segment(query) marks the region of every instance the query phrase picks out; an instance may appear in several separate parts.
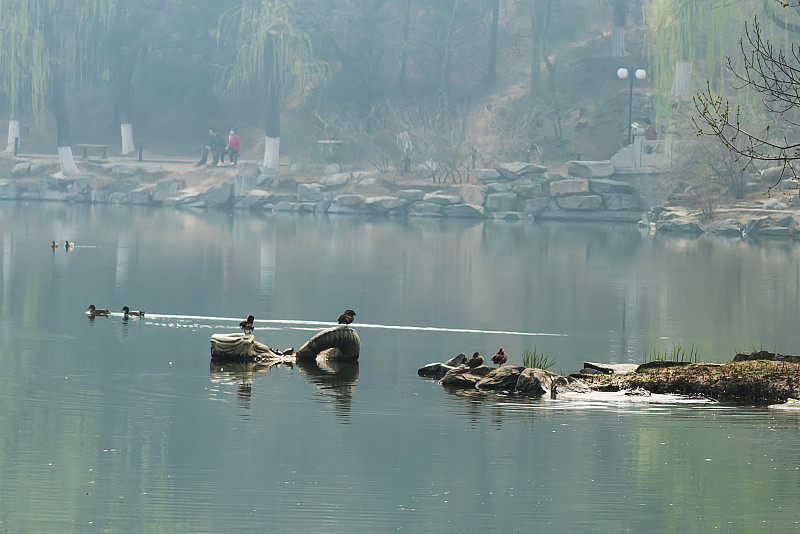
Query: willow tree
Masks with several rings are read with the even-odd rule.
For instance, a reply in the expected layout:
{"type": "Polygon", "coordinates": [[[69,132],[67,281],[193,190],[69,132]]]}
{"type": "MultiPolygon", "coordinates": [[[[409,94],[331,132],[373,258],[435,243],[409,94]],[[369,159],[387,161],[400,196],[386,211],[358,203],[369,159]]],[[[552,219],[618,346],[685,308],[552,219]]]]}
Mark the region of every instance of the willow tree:
{"type": "Polygon", "coordinates": [[[83,76],[99,68],[102,49],[97,46],[98,31],[107,26],[115,6],[115,0],[0,0],[0,24],[4,54],[0,55],[3,83],[11,104],[12,116],[17,114],[22,103],[27,99],[37,120],[41,120],[48,110],[56,121],[57,146],[61,171],[64,175],[73,176],[80,173],[72,154],[70,135],[67,88],[70,81],[81,80],[83,76]]]}
{"type": "Polygon", "coordinates": [[[695,105],[698,115],[695,121],[698,135],[716,136],[729,151],[737,156],[740,165],[754,161],[782,167],[782,171],[776,178],[775,187],[785,176],[800,177],[800,138],[795,132],[800,120],[800,47],[794,43],[800,31],[800,1],[774,1],[785,9],[780,17],[777,12],[768,9],[766,18],[785,34],[763,27],[757,15],[745,29],[745,37],[740,40],[741,63],[739,67],[730,56],[727,62],[728,71],[734,78],[738,89],[748,89],[736,93],[737,104],[732,104],[721,90],[714,91],[710,84],[695,96],[695,105]],[[742,105],[742,98],[756,96],[761,110],[768,114],[766,124],[755,121],[746,112],[751,106],[742,105]]]}
{"type": "Polygon", "coordinates": [[[280,115],[284,94],[294,93],[303,95],[307,89],[327,79],[329,70],[326,64],[314,60],[310,38],[306,32],[295,26],[292,14],[292,2],[288,0],[246,0],[242,5],[223,14],[220,21],[221,42],[230,38],[235,41],[237,51],[234,63],[226,69],[224,75],[226,92],[241,93],[253,90],[256,85],[263,89],[266,116],[265,125],[265,148],[263,166],[267,169],[277,171],[279,164],[280,142],[280,115]]]}
{"type": "Polygon", "coordinates": [[[762,0],[652,0],[645,5],[645,20],[650,30],[649,55],[650,63],[648,70],[653,77],[656,94],[657,115],[662,118],[668,117],[674,108],[673,103],[691,100],[694,90],[694,80],[697,76],[709,81],[712,86],[721,86],[725,84],[724,59],[726,51],[735,47],[744,19],[762,7],[762,0]]]}

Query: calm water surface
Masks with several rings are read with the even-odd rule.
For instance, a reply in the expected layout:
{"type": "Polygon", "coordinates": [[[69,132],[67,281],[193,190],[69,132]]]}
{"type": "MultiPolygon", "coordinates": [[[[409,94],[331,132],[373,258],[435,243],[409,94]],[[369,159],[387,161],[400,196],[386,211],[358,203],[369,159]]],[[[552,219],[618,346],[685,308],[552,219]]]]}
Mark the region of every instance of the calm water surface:
{"type": "Polygon", "coordinates": [[[378,219],[183,211],[0,202],[0,410],[0,532],[650,532],[795,532],[800,521],[800,415],[747,406],[728,406],[668,397],[632,399],[617,395],[535,400],[448,392],[415,374],[418,367],[462,352],[492,354],[502,345],[516,365],[525,349],[546,353],[560,373],[579,370],[584,361],[640,363],[648,352],[695,346],[702,361],[721,361],[753,346],[800,354],[797,320],[800,283],[800,249],[787,243],[673,238],[643,234],[633,226],[378,219]],[[346,308],[354,308],[363,349],[358,366],[278,367],[254,373],[243,367],[209,365],[209,338],[213,332],[232,332],[248,312],[256,316],[256,338],[276,348],[297,347],[346,308]],[[146,309],[146,319],[88,318],[83,311],[92,303],[100,307],[146,309]],[[62,249],[65,238],[77,242],[73,252],[62,249]],[[48,245],[53,238],[63,244],[54,252],[48,245]]]}

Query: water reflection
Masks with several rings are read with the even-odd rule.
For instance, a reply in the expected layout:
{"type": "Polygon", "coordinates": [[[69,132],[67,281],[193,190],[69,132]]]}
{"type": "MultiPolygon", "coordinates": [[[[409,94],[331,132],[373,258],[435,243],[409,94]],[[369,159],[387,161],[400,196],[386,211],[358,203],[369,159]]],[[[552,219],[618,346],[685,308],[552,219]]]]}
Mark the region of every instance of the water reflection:
{"type": "Polygon", "coordinates": [[[359,362],[351,362],[331,360],[321,361],[312,360],[297,362],[297,366],[311,383],[318,387],[324,398],[332,400],[335,413],[339,416],[349,418],[352,402],[353,392],[359,377],[359,362]]]}
{"type": "MultiPolygon", "coordinates": [[[[258,373],[264,373],[278,366],[297,367],[311,383],[318,388],[321,398],[332,405],[337,416],[349,418],[352,404],[353,394],[359,375],[359,362],[350,362],[330,360],[290,362],[277,360],[273,361],[267,360],[256,363],[233,363],[216,361],[212,359],[210,365],[210,381],[218,386],[235,385],[237,399],[241,407],[250,409],[251,403],[251,396],[255,378],[258,373]]],[[[223,391],[215,389],[211,391],[216,398],[223,391]]]]}

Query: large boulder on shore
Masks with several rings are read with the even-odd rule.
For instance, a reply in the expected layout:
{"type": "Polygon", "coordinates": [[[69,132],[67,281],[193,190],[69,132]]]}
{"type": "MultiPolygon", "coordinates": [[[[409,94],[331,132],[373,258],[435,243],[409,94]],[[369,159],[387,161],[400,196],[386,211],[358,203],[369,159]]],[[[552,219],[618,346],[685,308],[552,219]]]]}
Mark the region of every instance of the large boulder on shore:
{"type": "Polygon", "coordinates": [[[565,377],[545,370],[532,368],[527,368],[522,371],[516,384],[516,392],[529,396],[538,397],[553,394],[558,384],[567,385],[568,383],[565,377]]]}
{"type": "Polygon", "coordinates": [[[230,204],[233,191],[232,183],[225,183],[218,186],[212,187],[202,194],[201,197],[207,207],[211,207],[230,204]]]}
{"type": "Polygon", "coordinates": [[[526,367],[518,366],[507,366],[494,369],[476,384],[476,388],[480,390],[511,391],[515,391],[518,379],[526,367]]]}
{"type": "Polygon", "coordinates": [[[569,175],[581,178],[605,178],[614,174],[615,168],[611,161],[567,161],[567,170],[569,175]]]}
{"type": "Polygon", "coordinates": [[[455,204],[453,205],[444,206],[444,212],[448,217],[459,218],[486,218],[484,207],[470,204],[455,204]]]}
{"type": "Polygon", "coordinates": [[[440,384],[445,387],[469,389],[474,389],[477,383],[492,371],[492,368],[483,365],[475,368],[470,368],[462,366],[449,370],[445,376],[441,379],[440,384]]]}
{"type": "Polygon", "coordinates": [[[432,378],[440,381],[448,372],[465,363],[467,359],[465,355],[462,353],[444,363],[431,363],[424,366],[418,370],[418,375],[423,377],[432,378]]]}

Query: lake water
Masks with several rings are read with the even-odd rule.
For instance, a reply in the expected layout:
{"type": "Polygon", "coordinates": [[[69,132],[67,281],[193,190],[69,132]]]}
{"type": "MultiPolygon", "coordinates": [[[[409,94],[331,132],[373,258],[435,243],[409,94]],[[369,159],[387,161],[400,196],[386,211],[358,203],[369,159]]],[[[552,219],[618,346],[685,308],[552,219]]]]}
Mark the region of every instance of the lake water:
{"type": "Polygon", "coordinates": [[[701,361],[729,361],[736,350],[761,348],[799,354],[800,248],[787,243],[675,238],[643,233],[633,226],[437,220],[396,220],[285,214],[272,215],[40,203],[0,203],[0,410],[0,532],[596,532],[796,532],[800,518],[800,415],[750,406],[730,406],[666,396],[634,399],[614,394],[539,400],[449,391],[415,373],[423,364],[477,351],[489,356],[502,346],[516,365],[525,349],[547,354],[557,372],[575,372],[587,361],[640,364],[648,353],[695,347],[701,361]],[[348,308],[354,308],[363,350],[358,366],[281,366],[261,371],[209,364],[209,338],[214,332],[233,332],[248,312],[256,316],[256,338],[275,348],[297,347],[348,308]],[[88,304],[119,310],[124,305],[147,311],[146,319],[86,318],[88,304]],[[62,246],[67,238],[77,245],[67,253],[62,246]]]}

